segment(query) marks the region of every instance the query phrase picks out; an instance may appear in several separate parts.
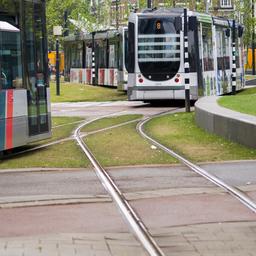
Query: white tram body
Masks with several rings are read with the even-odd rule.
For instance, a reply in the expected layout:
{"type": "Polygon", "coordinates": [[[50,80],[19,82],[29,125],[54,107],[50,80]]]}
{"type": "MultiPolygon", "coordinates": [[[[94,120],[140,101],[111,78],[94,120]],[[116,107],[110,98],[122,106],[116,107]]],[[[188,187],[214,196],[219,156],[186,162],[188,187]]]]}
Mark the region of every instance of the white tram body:
{"type": "Polygon", "coordinates": [[[108,30],[76,35],[67,36],[64,41],[65,69],[65,79],[71,82],[106,86],[117,87],[121,90],[127,90],[127,85],[128,73],[126,68],[127,56],[124,52],[127,52],[127,36],[128,32],[127,27],[120,27],[119,30],[112,29],[108,30]]]}
{"type": "Polygon", "coordinates": [[[209,15],[188,11],[187,29],[188,39],[188,58],[189,64],[186,68],[185,56],[184,37],[184,9],[178,8],[171,9],[149,9],[139,13],[132,13],[129,18],[128,33],[128,52],[129,56],[128,71],[128,100],[142,100],[146,101],[168,99],[185,99],[185,78],[189,77],[190,100],[195,100],[204,95],[219,95],[232,92],[232,85],[236,82],[235,90],[239,90],[244,87],[244,78],[242,52],[243,48],[242,43],[242,27],[229,20],[222,18],[213,17],[209,15]],[[232,48],[232,43],[235,43],[235,52],[232,48]],[[189,67],[189,75],[184,71],[189,67]]]}

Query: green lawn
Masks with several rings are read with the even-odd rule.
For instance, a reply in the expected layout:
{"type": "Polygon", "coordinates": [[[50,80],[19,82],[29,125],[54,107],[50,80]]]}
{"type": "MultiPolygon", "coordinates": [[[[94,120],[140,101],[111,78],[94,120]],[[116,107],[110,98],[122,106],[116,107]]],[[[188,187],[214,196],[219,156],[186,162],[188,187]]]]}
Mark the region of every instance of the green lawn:
{"type": "Polygon", "coordinates": [[[256,159],[256,150],[234,143],[216,135],[210,134],[201,129],[196,126],[194,118],[194,113],[179,113],[155,118],[147,123],[145,127],[147,133],[166,146],[176,151],[195,162],[222,161],[227,160],[256,159]]]}
{"type": "Polygon", "coordinates": [[[222,106],[239,112],[248,114],[252,115],[256,115],[256,87],[252,87],[254,88],[249,88],[244,90],[240,92],[235,95],[230,95],[221,97],[218,101],[218,103],[222,106]]]}
{"type": "MultiPolygon", "coordinates": [[[[88,167],[89,161],[83,155],[80,150],[75,141],[68,141],[52,146],[42,149],[15,156],[9,159],[0,160],[0,169],[22,168],[37,167],[70,167],[68,168],[77,167],[88,167]]],[[[15,150],[16,152],[27,149],[31,148],[32,145],[36,146],[44,144],[53,141],[69,137],[72,133],[72,131],[80,124],[73,123],[84,119],[76,117],[53,117],[52,122],[53,126],[62,125],[64,124],[64,126],[54,128],[52,138],[31,144],[15,150]]]]}
{"type": "Polygon", "coordinates": [[[256,76],[254,75],[245,75],[245,79],[247,80],[256,79],[256,76]]]}
{"type": "Polygon", "coordinates": [[[130,121],[137,119],[142,118],[142,115],[134,114],[132,115],[125,115],[109,117],[105,118],[95,121],[84,127],[83,127],[81,131],[84,132],[90,132],[106,128],[112,126],[116,125],[130,121]]]}
{"type": "Polygon", "coordinates": [[[105,101],[112,101],[125,100],[127,99],[127,95],[123,92],[117,91],[117,89],[115,88],[111,88],[96,86],[86,85],[82,84],[64,83],[64,82],[60,84],[60,96],[56,96],[56,87],[55,83],[52,82],[50,85],[51,97],[51,102],[75,102],[94,101],[98,102],[105,101]]]}
{"type": "Polygon", "coordinates": [[[20,155],[14,156],[13,158],[2,160],[0,162],[0,169],[26,168],[38,167],[47,168],[55,167],[64,168],[83,168],[88,167],[89,163],[87,159],[80,150],[75,141],[70,141],[42,149],[20,155]]]}
{"type": "Polygon", "coordinates": [[[92,151],[103,166],[118,166],[133,165],[156,164],[169,164],[176,163],[176,160],[165,153],[158,149],[152,149],[150,143],[145,140],[137,133],[136,128],[136,123],[132,123],[121,127],[99,133],[96,135],[91,135],[85,138],[86,143],[92,151]]]}

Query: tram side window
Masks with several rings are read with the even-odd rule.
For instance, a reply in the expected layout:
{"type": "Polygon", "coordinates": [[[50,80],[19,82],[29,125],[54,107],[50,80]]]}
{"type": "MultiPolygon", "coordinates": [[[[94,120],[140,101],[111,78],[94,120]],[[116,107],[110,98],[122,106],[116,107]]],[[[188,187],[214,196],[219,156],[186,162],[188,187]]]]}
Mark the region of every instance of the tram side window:
{"type": "Polygon", "coordinates": [[[91,68],[92,66],[92,48],[90,47],[86,47],[86,68],[91,68]]]}
{"type": "Polygon", "coordinates": [[[96,64],[97,68],[106,68],[106,44],[102,41],[98,41],[97,43],[96,41],[96,45],[95,49],[96,47],[95,53],[96,51],[96,56],[95,56],[97,61],[96,64]],[[98,57],[99,55],[100,57],[100,58],[98,57]]]}
{"type": "Polygon", "coordinates": [[[203,59],[204,71],[210,71],[214,69],[213,60],[213,48],[212,37],[212,33],[211,26],[203,26],[202,29],[203,48],[203,59]]]}
{"type": "Polygon", "coordinates": [[[118,48],[116,45],[112,44],[109,47],[109,68],[117,68],[118,66],[117,60],[118,52],[117,54],[118,48]]]}
{"type": "Polygon", "coordinates": [[[195,32],[193,31],[189,31],[188,34],[188,44],[189,60],[190,72],[196,72],[196,65],[197,67],[196,60],[196,53],[195,36],[195,32]]]}
{"type": "Polygon", "coordinates": [[[10,89],[21,88],[23,84],[22,81],[22,71],[21,54],[21,50],[20,33],[19,29],[15,27],[9,23],[0,20],[0,89],[10,89]]]}
{"type": "Polygon", "coordinates": [[[230,68],[230,64],[229,47],[229,40],[225,33],[225,28],[224,28],[221,27],[216,29],[216,35],[217,53],[217,62],[218,70],[223,70],[228,69],[230,68]]]}
{"type": "Polygon", "coordinates": [[[83,48],[83,43],[81,42],[73,44],[72,43],[71,54],[71,68],[82,68],[82,64],[83,48]]]}
{"type": "Polygon", "coordinates": [[[235,43],[236,47],[235,46],[236,50],[236,54],[235,52],[236,56],[236,68],[240,68],[240,53],[239,44],[240,46],[239,38],[237,36],[237,32],[236,35],[236,43],[235,41],[236,45],[235,43]]]}
{"type": "Polygon", "coordinates": [[[129,63],[128,50],[128,31],[125,31],[124,34],[124,50],[125,66],[126,70],[128,70],[129,63]]]}

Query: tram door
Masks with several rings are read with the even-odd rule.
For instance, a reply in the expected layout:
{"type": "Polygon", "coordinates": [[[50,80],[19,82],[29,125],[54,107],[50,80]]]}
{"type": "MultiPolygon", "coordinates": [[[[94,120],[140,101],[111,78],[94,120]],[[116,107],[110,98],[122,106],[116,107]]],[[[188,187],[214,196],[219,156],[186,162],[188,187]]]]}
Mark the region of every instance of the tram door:
{"type": "Polygon", "coordinates": [[[47,78],[47,74],[46,61],[44,53],[46,52],[45,36],[45,32],[42,25],[45,21],[43,19],[44,15],[43,11],[43,7],[40,2],[36,2],[25,1],[24,8],[26,15],[25,24],[24,47],[26,52],[25,56],[27,64],[24,69],[27,87],[28,109],[28,116],[29,136],[32,136],[47,132],[49,131],[48,117],[47,104],[47,95],[46,90],[47,78]]]}

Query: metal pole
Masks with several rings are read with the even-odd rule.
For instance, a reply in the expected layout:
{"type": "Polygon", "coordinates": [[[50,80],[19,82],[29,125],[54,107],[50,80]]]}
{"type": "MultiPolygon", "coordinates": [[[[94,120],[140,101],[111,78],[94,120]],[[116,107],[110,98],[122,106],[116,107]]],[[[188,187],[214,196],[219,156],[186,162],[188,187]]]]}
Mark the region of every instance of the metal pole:
{"type": "Polygon", "coordinates": [[[255,10],[254,0],[252,0],[252,12],[253,24],[252,39],[252,74],[255,75],[255,25],[254,27],[255,10]]]}
{"type": "Polygon", "coordinates": [[[92,85],[96,85],[95,69],[95,42],[94,38],[95,36],[95,32],[92,32],[92,85]]]}
{"type": "Polygon", "coordinates": [[[205,0],[205,5],[206,13],[209,13],[209,1],[207,0],[205,0]]]}
{"type": "Polygon", "coordinates": [[[56,43],[56,95],[60,95],[60,77],[59,62],[59,40],[57,36],[56,43]]]}
{"type": "Polygon", "coordinates": [[[115,8],[116,6],[116,28],[118,31],[119,25],[119,17],[118,8],[119,10],[118,5],[118,0],[116,0],[115,4],[116,2],[115,8]]]}
{"type": "Polygon", "coordinates": [[[189,68],[189,63],[188,44],[188,23],[187,14],[187,10],[185,7],[184,12],[184,58],[185,76],[185,104],[186,112],[190,112],[190,83],[189,72],[190,72],[189,68]]]}
{"type": "Polygon", "coordinates": [[[233,95],[236,94],[236,29],[235,20],[233,20],[232,29],[232,93],[233,95]]]}
{"type": "Polygon", "coordinates": [[[150,8],[151,10],[152,6],[152,0],[147,0],[147,8],[150,8]]]}

